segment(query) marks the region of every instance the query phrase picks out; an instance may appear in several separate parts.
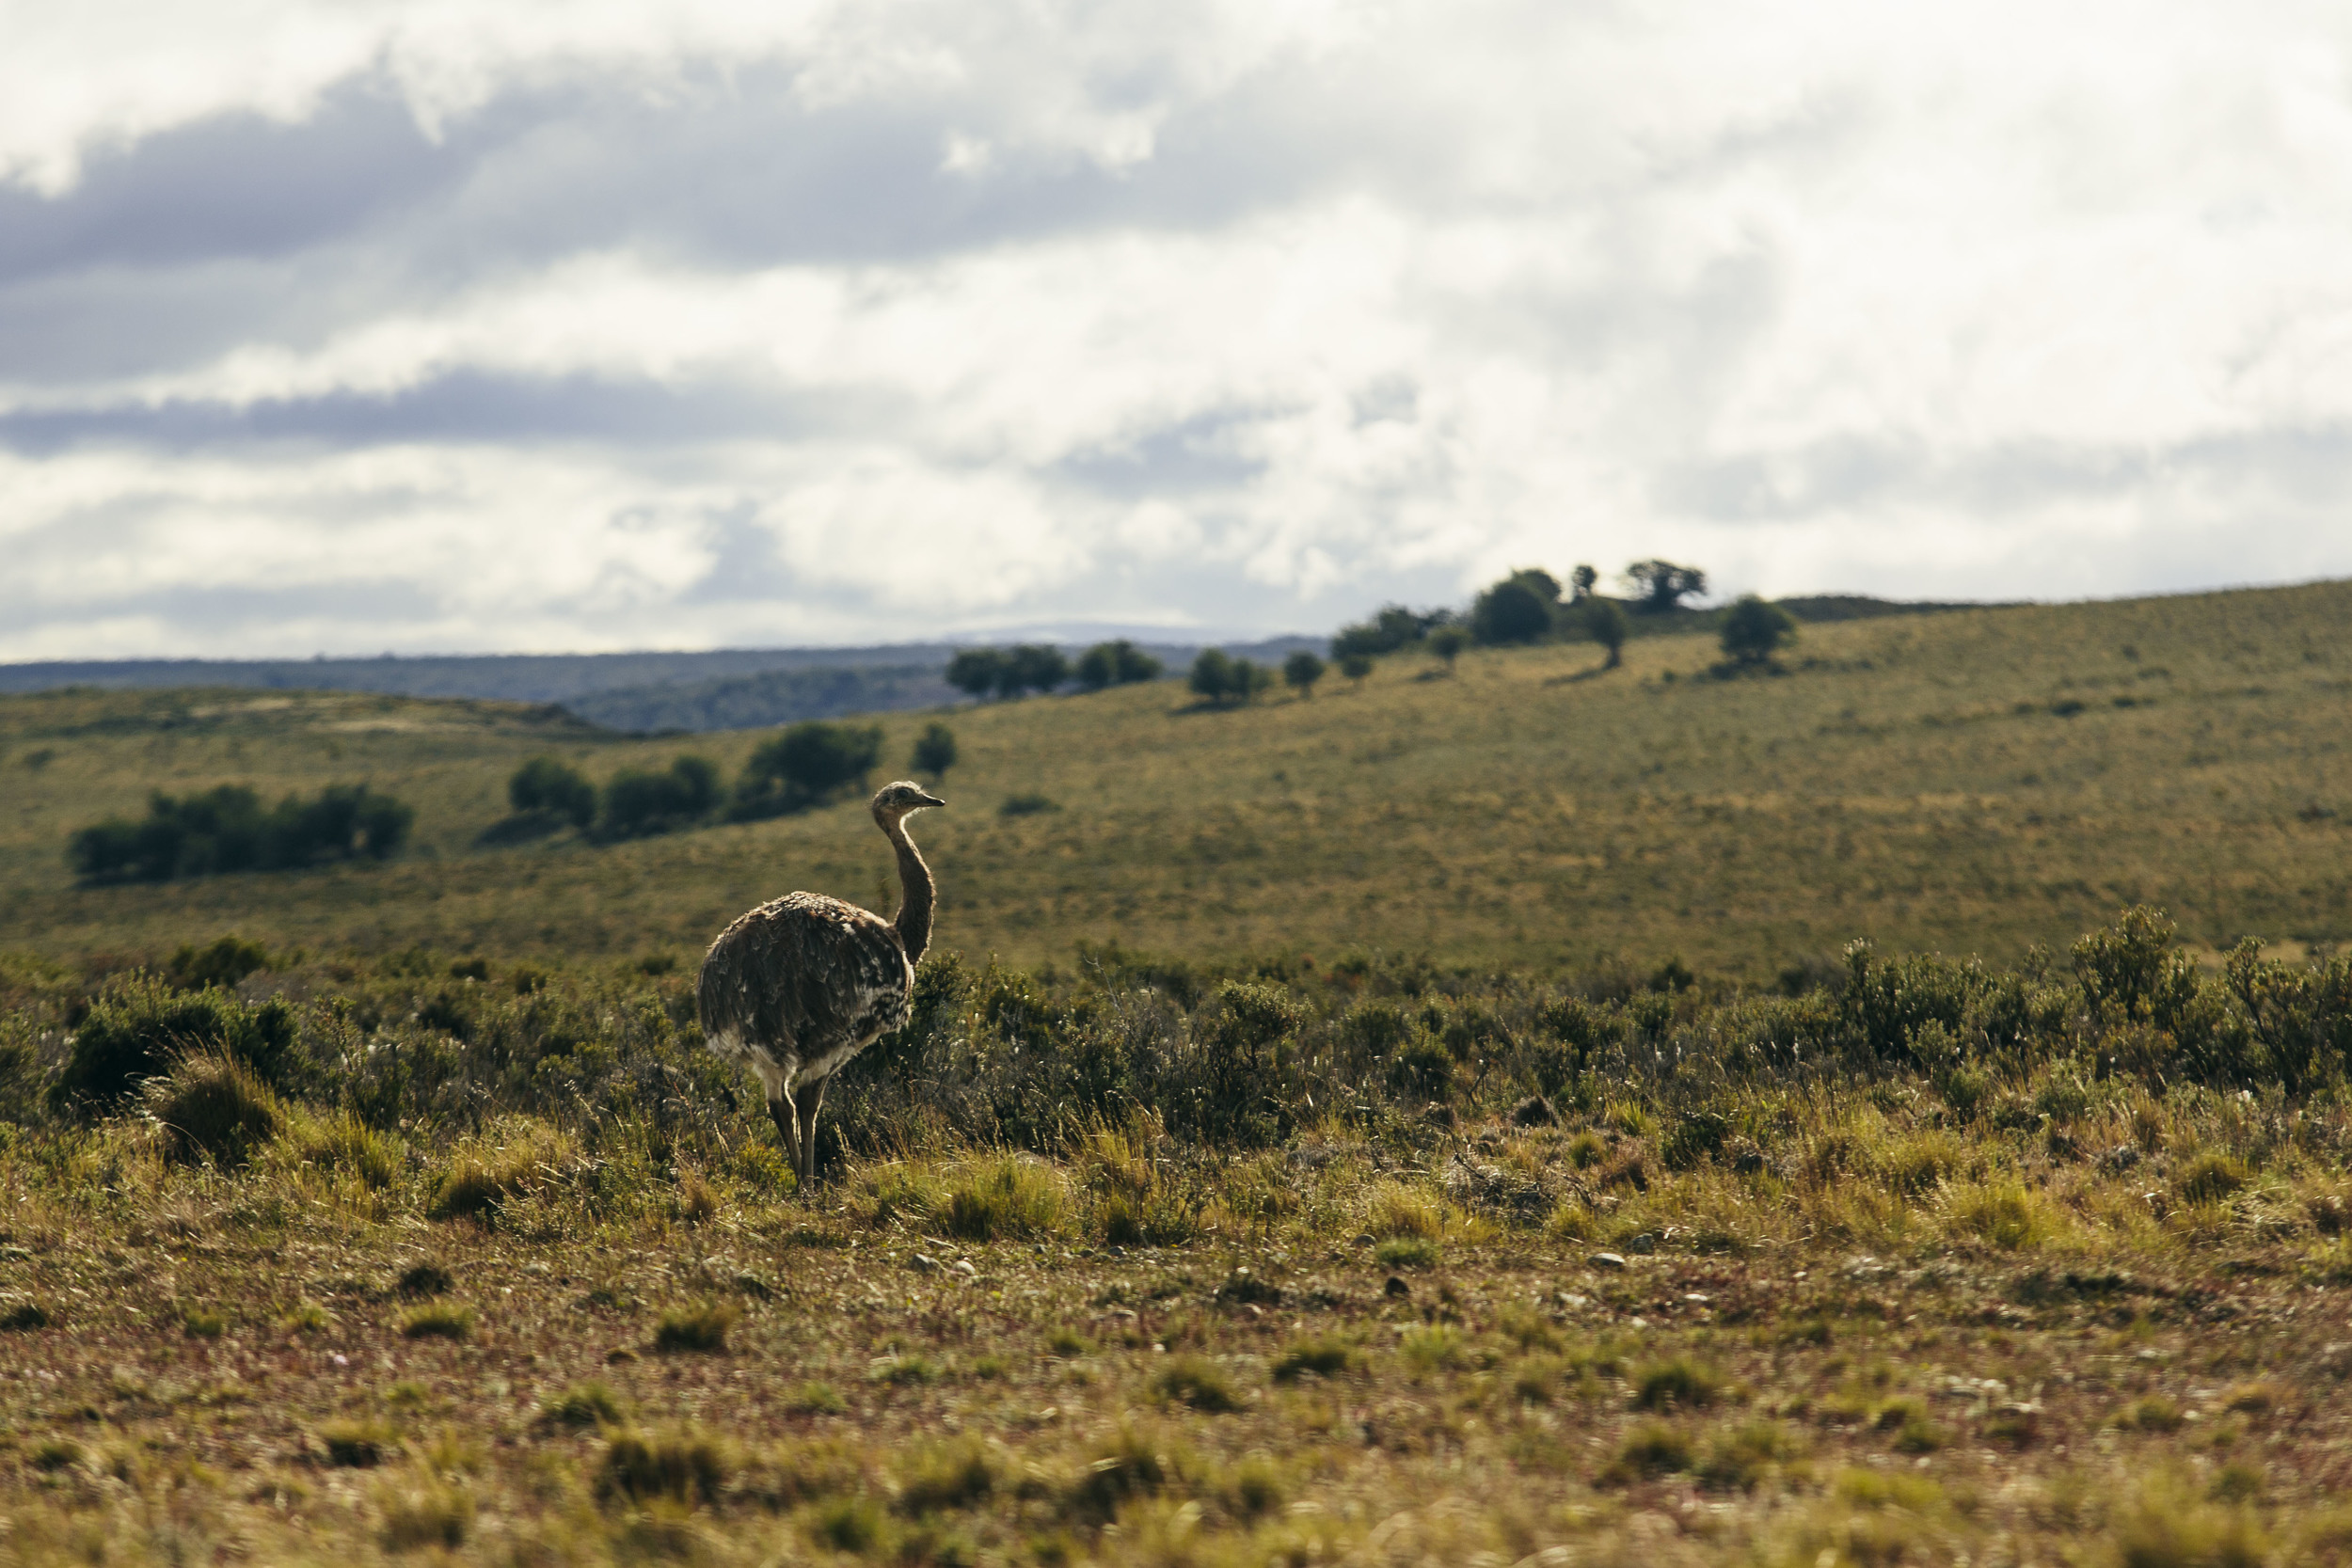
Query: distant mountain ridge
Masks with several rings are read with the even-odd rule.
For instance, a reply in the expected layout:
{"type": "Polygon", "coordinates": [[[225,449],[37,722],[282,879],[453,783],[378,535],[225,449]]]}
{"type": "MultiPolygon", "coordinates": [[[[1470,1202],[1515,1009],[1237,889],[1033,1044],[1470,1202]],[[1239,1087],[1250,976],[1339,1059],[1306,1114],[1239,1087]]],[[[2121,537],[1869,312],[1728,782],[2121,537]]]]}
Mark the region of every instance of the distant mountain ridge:
{"type": "MultiPolygon", "coordinates": [[[[297,660],[161,659],[0,664],[0,695],[82,686],[116,689],[189,687],[361,691],[411,697],[448,697],[559,705],[589,722],[626,732],[762,728],[809,719],[942,705],[962,698],[944,681],[944,669],[958,648],[977,643],[920,642],[855,647],[565,655],[423,656],[297,660]]],[[[1278,660],[1295,648],[1323,648],[1327,639],[1295,636],[1216,644],[1237,656],[1278,660]]],[[[1205,644],[1139,642],[1178,674],[1205,644]]],[[[1086,644],[1066,642],[1073,654],[1086,644]]]]}

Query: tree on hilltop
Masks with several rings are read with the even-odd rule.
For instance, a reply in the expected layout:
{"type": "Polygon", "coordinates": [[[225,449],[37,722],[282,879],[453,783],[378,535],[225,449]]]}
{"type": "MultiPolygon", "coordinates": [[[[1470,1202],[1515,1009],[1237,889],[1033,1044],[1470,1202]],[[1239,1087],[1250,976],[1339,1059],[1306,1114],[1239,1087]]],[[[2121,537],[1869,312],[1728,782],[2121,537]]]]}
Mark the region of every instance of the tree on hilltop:
{"type": "Polygon", "coordinates": [[[1721,630],[1721,645],[1726,655],[1739,664],[1751,667],[1765,664],[1780,647],[1797,638],[1798,625],[1786,610],[1753,594],[1742,595],[1728,610],[1721,630]]]}
{"type": "Polygon", "coordinates": [[[1475,598],[1470,618],[1470,633],[1474,641],[1484,645],[1533,644],[1552,630],[1554,610],[1558,603],[1558,584],[1540,570],[1517,573],[1485,590],[1475,598]]]}
{"type": "Polygon", "coordinates": [[[1681,600],[1707,593],[1706,576],[1700,569],[1656,559],[1631,563],[1625,574],[1640,594],[1639,607],[1647,613],[1666,613],[1681,608],[1681,600]]]}
{"type": "Polygon", "coordinates": [[[1622,608],[1615,600],[1589,594],[1582,602],[1583,618],[1588,634],[1606,648],[1608,654],[1604,668],[1618,668],[1622,662],[1622,648],[1629,630],[1627,617],[1622,608]]]}
{"type": "Polygon", "coordinates": [[[1325,675],[1327,667],[1324,660],[1310,650],[1297,649],[1288,657],[1282,668],[1282,674],[1286,683],[1303,697],[1311,697],[1313,686],[1325,675]]]}

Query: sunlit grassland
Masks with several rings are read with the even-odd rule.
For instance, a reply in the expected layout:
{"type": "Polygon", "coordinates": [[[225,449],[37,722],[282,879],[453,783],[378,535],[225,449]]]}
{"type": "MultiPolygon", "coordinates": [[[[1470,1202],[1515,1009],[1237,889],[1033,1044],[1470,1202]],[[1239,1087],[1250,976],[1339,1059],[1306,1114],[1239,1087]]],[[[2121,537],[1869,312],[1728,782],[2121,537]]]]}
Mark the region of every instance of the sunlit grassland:
{"type": "MultiPolygon", "coordinates": [[[[2338,941],[2352,933],[2351,584],[1993,610],[1809,626],[1780,677],[1702,679],[1716,652],[1698,637],[1636,641],[1622,671],[1600,674],[1589,645],[1466,655],[1450,679],[1414,658],[1386,661],[1359,691],[1334,676],[1311,701],[1278,696],[1241,711],[1194,711],[1177,684],[993,705],[952,715],[963,755],[919,833],[941,879],[943,944],[1034,964],[1088,939],[1209,958],[1274,950],[1423,949],[1446,960],[1547,966],[1666,955],[1756,978],[1853,939],[2012,958],[2034,942],[2059,943],[2133,901],[2165,905],[2191,940],[2338,941]],[[1006,818],[1001,802],[1031,792],[1059,809],[1006,818]]],[[[798,886],[888,905],[889,860],[858,805],[597,848],[572,838],[492,849],[474,842],[503,812],[505,777],[524,756],[553,750],[597,777],[693,750],[738,768],[756,735],[618,740],[500,705],[243,692],[38,696],[0,705],[0,944],[52,953],[155,950],[230,927],[278,945],[612,954],[691,950],[742,907],[798,886]],[[249,782],[266,795],[363,779],[417,805],[416,847],[398,863],[118,890],[73,888],[62,855],[68,832],[101,815],[139,811],[148,792],[249,782]]],[[[925,715],[883,715],[886,768],[900,773],[925,715]]]]}

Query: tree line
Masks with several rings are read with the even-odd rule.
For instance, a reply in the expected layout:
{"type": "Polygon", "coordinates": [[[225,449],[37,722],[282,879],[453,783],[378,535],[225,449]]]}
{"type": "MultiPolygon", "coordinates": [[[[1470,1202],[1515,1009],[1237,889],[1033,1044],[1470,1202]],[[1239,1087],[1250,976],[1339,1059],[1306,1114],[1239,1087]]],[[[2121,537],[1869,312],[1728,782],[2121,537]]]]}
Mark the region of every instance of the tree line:
{"type": "Polygon", "coordinates": [[[1051,644],[1022,643],[1004,648],[985,647],[961,650],[952,657],[945,675],[950,685],[976,698],[1013,699],[1031,691],[1045,694],[1073,682],[1082,689],[1094,692],[1112,686],[1154,681],[1165,673],[1162,662],[1126,639],[1094,644],[1073,661],[1051,644]]]}
{"type": "MultiPolygon", "coordinates": [[[[509,780],[510,818],[493,835],[510,839],[569,826],[596,841],[617,841],[674,832],[718,820],[751,821],[804,812],[865,789],[881,760],[884,734],[880,725],[808,720],[787,727],[755,749],[729,788],[717,763],[699,754],[680,754],[664,769],[623,769],[598,789],[578,768],[548,754],[527,760],[509,780]]],[[[914,771],[942,778],[957,760],[957,744],[950,727],[934,721],[915,738],[911,760],[914,771]]]]}
{"type": "Polygon", "coordinates": [[[73,832],[68,844],[68,859],[80,879],[89,883],[152,882],[246,871],[288,869],[362,858],[383,861],[393,856],[405,842],[414,820],[413,808],[365,784],[329,785],[310,800],[290,794],[269,808],[250,787],[230,784],[178,797],[154,792],[144,818],[110,817],[73,832]]]}

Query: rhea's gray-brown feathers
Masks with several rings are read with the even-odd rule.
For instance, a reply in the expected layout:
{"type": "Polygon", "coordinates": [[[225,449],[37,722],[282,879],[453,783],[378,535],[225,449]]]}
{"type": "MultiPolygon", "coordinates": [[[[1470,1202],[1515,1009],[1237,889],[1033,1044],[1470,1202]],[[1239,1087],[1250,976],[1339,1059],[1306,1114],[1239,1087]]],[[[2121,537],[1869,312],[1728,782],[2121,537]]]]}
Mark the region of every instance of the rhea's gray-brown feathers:
{"type": "Polygon", "coordinates": [[[824,895],[795,892],[743,914],[713,942],[701,971],[697,1001],[706,1037],[714,1051],[750,1062],[774,1091],[798,1080],[821,1079],[873,1038],[905,1024],[911,1006],[912,967],[895,927],[868,911],[824,895]]]}
{"type": "Polygon", "coordinates": [[[735,921],[712,942],[700,974],[697,1001],[706,1039],[715,1053],[749,1063],[760,1073],[771,1104],[793,1099],[796,1085],[821,1085],[838,1067],[881,1035],[904,1025],[911,1009],[913,968],[928,945],[935,897],[931,876],[905,831],[904,818],[916,811],[946,803],[910,781],[897,781],[876,792],[871,814],[896,852],[901,886],[901,906],[893,921],[820,894],[793,893],[755,909],[735,921]]]}

